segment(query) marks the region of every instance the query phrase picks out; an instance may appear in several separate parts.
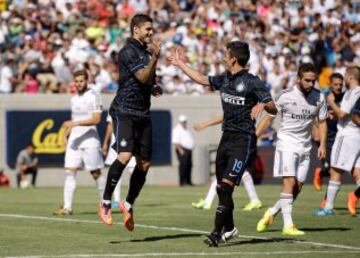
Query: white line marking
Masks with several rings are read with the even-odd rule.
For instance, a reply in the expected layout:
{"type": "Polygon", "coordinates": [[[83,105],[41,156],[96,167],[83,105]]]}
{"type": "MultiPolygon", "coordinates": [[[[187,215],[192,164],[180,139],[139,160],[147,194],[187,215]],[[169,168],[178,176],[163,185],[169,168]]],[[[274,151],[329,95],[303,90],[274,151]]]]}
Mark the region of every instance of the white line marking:
{"type": "MultiPolygon", "coordinates": [[[[36,216],[32,216],[17,214],[1,214],[0,212],[0,217],[15,218],[29,219],[42,220],[54,221],[65,222],[88,223],[95,224],[104,224],[100,221],[84,220],[73,219],[63,218],[48,217],[36,216]]],[[[292,239],[285,242],[292,243],[305,244],[317,246],[329,247],[342,249],[353,250],[359,250],[360,252],[360,247],[325,243],[300,240],[292,239]]],[[[185,232],[198,233],[203,234],[207,234],[210,232],[206,231],[185,228],[171,227],[163,227],[159,226],[149,225],[136,224],[135,226],[137,227],[155,229],[174,231],[185,232]]],[[[247,235],[238,235],[239,238],[252,239],[269,240],[273,239],[269,237],[263,237],[247,235]]]]}
{"type": "Polygon", "coordinates": [[[45,256],[10,256],[4,258],[51,258],[74,257],[80,257],[84,258],[99,257],[136,257],[169,256],[207,256],[205,257],[214,256],[233,256],[238,255],[257,256],[285,255],[312,254],[330,254],[328,253],[335,254],[346,254],[344,253],[353,254],[360,253],[360,251],[314,251],[316,250],[310,251],[295,251],[283,250],[285,251],[261,252],[201,252],[197,253],[193,252],[179,253],[139,253],[117,254],[77,254],[67,255],[45,256]]]}

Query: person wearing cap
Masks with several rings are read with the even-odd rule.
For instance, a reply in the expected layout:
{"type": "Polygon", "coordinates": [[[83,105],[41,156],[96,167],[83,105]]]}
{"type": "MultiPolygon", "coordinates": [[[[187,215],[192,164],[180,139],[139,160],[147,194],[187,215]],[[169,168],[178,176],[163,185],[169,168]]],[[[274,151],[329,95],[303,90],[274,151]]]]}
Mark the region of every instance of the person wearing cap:
{"type": "Polygon", "coordinates": [[[179,163],[179,182],[180,186],[188,185],[192,185],[191,179],[192,161],[192,151],[194,147],[194,140],[190,132],[187,128],[187,119],[186,115],[181,114],[178,119],[179,123],[176,125],[172,131],[172,142],[174,145],[177,156],[179,163]]]}

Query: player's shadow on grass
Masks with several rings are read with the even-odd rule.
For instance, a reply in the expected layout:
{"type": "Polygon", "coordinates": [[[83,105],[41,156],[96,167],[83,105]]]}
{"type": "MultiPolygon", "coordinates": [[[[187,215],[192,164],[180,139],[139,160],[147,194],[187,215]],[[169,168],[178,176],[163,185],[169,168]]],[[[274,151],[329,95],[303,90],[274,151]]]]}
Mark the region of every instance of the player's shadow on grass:
{"type": "Polygon", "coordinates": [[[328,227],[326,228],[301,228],[301,230],[304,230],[306,232],[313,232],[320,231],[318,232],[325,231],[347,231],[352,230],[352,228],[340,227],[328,227]]]}
{"type": "MultiPolygon", "coordinates": [[[[347,231],[352,230],[351,228],[343,227],[331,227],[321,228],[317,228],[311,227],[313,228],[299,228],[299,229],[304,231],[307,232],[307,231],[311,232],[315,232],[320,231],[318,232],[325,231],[347,231]]],[[[282,230],[272,229],[268,229],[267,232],[279,232],[282,230]]]]}
{"type": "MultiPolygon", "coordinates": [[[[168,235],[160,236],[146,237],[142,239],[135,239],[125,242],[133,242],[131,243],[140,242],[149,242],[165,240],[173,239],[186,238],[197,237],[202,236],[202,234],[196,233],[192,234],[184,234],[168,235]]],[[[125,241],[110,241],[110,244],[118,244],[123,242],[125,241]]]]}
{"type": "MultiPolygon", "coordinates": [[[[218,246],[220,247],[226,247],[238,245],[250,244],[254,244],[271,243],[291,243],[296,239],[286,238],[271,238],[267,239],[259,239],[241,240],[238,241],[234,240],[230,240],[232,241],[221,245],[218,246]]],[[[305,240],[297,239],[295,240],[298,241],[303,241],[305,240]]]]}

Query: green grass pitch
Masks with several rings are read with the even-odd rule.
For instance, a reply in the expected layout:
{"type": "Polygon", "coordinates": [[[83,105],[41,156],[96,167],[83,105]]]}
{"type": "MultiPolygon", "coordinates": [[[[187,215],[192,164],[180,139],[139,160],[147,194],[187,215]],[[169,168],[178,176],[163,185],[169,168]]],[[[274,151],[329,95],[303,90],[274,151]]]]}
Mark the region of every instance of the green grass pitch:
{"type": "MultiPolygon", "coordinates": [[[[113,217],[116,224],[110,227],[100,223],[97,212],[98,199],[95,187],[79,187],[75,195],[74,207],[74,216],[54,217],[50,213],[62,203],[62,188],[41,188],[21,190],[15,189],[0,189],[0,257],[145,257],[360,257],[360,217],[351,217],[346,211],[346,195],[354,186],[343,186],[336,201],[336,215],[329,217],[314,217],[311,212],[317,208],[324,192],[315,192],[311,186],[307,185],[295,203],[293,211],[293,218],[298,228],[306,232],[306,236],[293,238],[281,236],[282,222],[281,213],[277,217],[267,233],[258,234],[255,229],[257,221],[261,218],[266,208],[257,211],[247,212],[240,210],[248,201],[244,190],[241,186],[235,190],[234,197],[235,206],[234,217],[240,236],[217,248],[209,248],[203,242],[204,234],[213,228],[215,204],[211,210],[197,210],[191,207],[191,203],[206,195],[208,186],[190,187],[163,187],[145,186],[135,206],[135,229],[131,234],[121,225],[122,215],[116,211],[113,217]]],[[[263,185],[257,187],[258,193],[265,206],[270,206],[277,200],[281,189],[280,185],[263,185]]],[[[124,187],[123,196],[128,188],[124,187]]]]}

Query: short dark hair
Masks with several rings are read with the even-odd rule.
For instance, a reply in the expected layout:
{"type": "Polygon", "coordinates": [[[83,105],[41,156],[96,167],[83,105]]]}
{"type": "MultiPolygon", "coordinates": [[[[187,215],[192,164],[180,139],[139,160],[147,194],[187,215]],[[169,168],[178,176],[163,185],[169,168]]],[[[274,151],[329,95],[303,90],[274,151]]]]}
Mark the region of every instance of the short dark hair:
{"type": "Polygon", "coordinates": [[[310,63],[302,63],[299,67],[297,75],[298,75],[298,77],[302,78],[304,74],[304,73],[311,72],[315,73],[316,75],[316,70],[314,64],[310,63]]]}
{"type": "Polygon", "coordinates": [[[31,147],[35,149],[35,145],[31,142],[29,143],[28,143],[26,147],[31,147]]]}
{"type": "Polygon", "coordinates": [[[250,52],[248,43],[247,43],[243,41],[232,41],[228,43],[227,43],[226,47],[229,52],[231,57],[235,57],[239,65],[240,65],[243,67],[245,67],[250,58],[250,52]]]}
{"type": "Polygon", "coordinates": [[[79,76],[84,76],[87,81],[88,77],[88,74],[86,70],[84,69],[80,70],[78,70],[73,73],[73,77],[75,78],[79,76]]]}
{"type": "Polygon", "coordinates": [[[152,17],[151,19],[148,15],[142,14],[136,14],[136,16],[135,14],[131,20],[130,25],[131,36],[132,35],[133,35],[135,25],[136,26],[138,26],[138,27],[144,23],[148,22],[152,23],[153,22],[152,17]]]}
{"type": "Polygon", "coordinates": [[[346,69],[346,73],[348,73],[352,76],[353,76],[356,81],[359,82],[360,82],[360,67],[358,66],[351,66],[346,69]]]}
{"type": "Polygon", "coordinates": [[[344,79],[343,75],[339,73],[332,73],[330,77],[330,81],[331,81],[336,78],[337,79],[339,79],[343,81],[344,79]]]}

